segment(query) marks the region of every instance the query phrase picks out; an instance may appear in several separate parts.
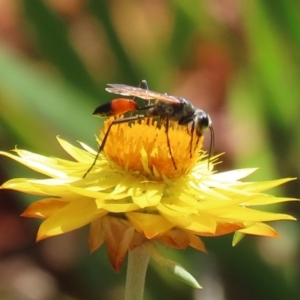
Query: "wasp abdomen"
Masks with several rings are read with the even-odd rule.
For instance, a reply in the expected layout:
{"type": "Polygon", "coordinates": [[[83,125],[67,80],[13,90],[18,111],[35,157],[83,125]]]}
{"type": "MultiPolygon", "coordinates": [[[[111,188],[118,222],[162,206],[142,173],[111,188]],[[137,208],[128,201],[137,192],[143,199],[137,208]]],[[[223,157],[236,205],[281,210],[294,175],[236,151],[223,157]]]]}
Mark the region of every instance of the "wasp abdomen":
{"type": "Polygon", "coordinates": [[[93,114],[98,116],[101,117],[107,117],[111,116],[120,115],[130,111],[134,111],[138,109],[139,108],[137,104],[134,100],[123,98],[119,98],[103,104],[97,107],[93,113],[93,114]]]}

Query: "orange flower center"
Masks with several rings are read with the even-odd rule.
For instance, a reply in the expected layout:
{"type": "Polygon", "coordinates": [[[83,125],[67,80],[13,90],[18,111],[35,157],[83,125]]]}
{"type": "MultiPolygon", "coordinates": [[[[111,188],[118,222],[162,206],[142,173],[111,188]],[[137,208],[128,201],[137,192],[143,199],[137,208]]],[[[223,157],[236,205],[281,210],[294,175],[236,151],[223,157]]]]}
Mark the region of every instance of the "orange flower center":
{"type": "MultiPolygon", "coordinates": [[[[203,141],[203,137],[198,137],[195,133],[191,134],[191,130],[186,126],[181,126],[174,122],[170,122],[167,136],[165,124],[160,126],[157,121],[149,118],[129,123],[124,123],[116,124],[112,126],[104,148],[104,153],[108,159],[116,165],[125,170],[135,174],[142,174],[149,178],[157,179],[170,178],[176,178],[188,173],[192,169],[203,154],[201,151],[203,141]],[[170,145],[168,145],[168,137],[170,145]]],[[[100,140],[102,141],[110,124],[118,118],[110,118],[104,122],[104,128],[100,130],[100,140]]]]}

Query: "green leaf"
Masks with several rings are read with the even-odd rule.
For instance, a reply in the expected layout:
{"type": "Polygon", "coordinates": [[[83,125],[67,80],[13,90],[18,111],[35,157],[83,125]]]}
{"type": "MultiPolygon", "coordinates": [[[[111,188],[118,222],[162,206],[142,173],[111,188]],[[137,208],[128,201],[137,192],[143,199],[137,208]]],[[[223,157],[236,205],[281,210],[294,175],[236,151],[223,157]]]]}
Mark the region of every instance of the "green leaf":
{"type": "MultiPolygon", "coordinates": [[[[7,98],[2,97],[2,108],[0,111],[1,122],[7,127],[11,129],[14,135],[20,137],[15,139],[11,147],[17,144],[22,148],[24,144],[20,140],[20,138],[32,145],[38,145],[41,150],[49,149],[49,143],[56,143],[55,138],[58,134],[66,138],[71,142],[76,140],[80,140],[87,143],[94,143],[90,146],[97,146],[93,135],[98,132],[99,119],[93,118],[92,113],[94,108],[93,99],[59,78],[55,77],[36,69],[27,61],[10,53],[5,49],[0,47],[0,88],[5,94],[7,98]]],[[[105,92],[103,91],[103,99],[105,99],[105,92]]]]}
{"type": "Polygon", "coordinates": [[[41,54],[58,68],[65,78],[88,94],[96,97],[100,95],[99,90],[96,83],[88,71],[77,53],[71,44],[67,24],[57,15],[51,10],[47,6],[44,1],[36,0],[29,1],[23,1],[24,9],[27,16],[27,20],[30,25],[32,33],[33,33],[39,50],[41,54]]]}
{"type": "Polygon", "coordinates": [[[236,246],[245,236],[245,234],[240,232],[236,231],[234,234],[232,242],[232,246],[236,246]]]}
{"type": "Polygon", "coordinates": [[[170,260],[166,259],[160,255],[153,243],[146,243],[145,245],[152,258],[167,271],[173,275],[179,280],[192,287],[200,289],[202,288],[191,274],[179,264],[170,260]]]}
{"type": "Polygon", "coordinates": [[[109,1],[90,0],[89,3],[89,7],[90,13],[94,15],[104,28],[109,45],[113,52],[118,65],[120,74],[117,79],[121,82],[126,80],[126,84],[137,84],[143,79],[144,79],[142,74],[138,74],[138,68],[131,61],[129,56],[126,52],[124,47],[116,31],[113,23],[111,18],[111,14],[109,8],[109,1]]]}

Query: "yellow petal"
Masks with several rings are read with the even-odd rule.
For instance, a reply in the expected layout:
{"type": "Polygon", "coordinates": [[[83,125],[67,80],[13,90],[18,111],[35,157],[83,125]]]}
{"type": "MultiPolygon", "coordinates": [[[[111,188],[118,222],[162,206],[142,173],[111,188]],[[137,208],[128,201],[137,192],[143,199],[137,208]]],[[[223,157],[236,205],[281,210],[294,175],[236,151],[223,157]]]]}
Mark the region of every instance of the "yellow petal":
{"type": "Polygon", "coordinates": [[[177,227],[185,229],[199,233],[214,233],[216,229],[217,224],[215,220],[207,214],[203,214],[199,211],[197,215],[193,214],[186,216],[184,214],[171,210],[165,206],[161,204],[160,203],[157,207],[162,216],[163,216],[172,223],[176,225],[177,227]]]}
{"type": "Polygon", "coordinates": [[[90,223],[96,219],[104,216],[107,212],[101,210],[97,210],[96,206],[95,201],[89,199],[83,198],[82,200],[74,201],[70,203],[44,221],[41,225],[38,232],[37,240],[41,240],[51,236],[53,236],[68,232],[77,229],[90,223]]]}
{"type": "Polygon", "coordinates": [[[136,182],[130,185],[133,187],[130,188],[128,192],[131,196],[133,201],[141,208],[143,208],[157,205],[160,201],[163,195],[164,187],[165,185],[160,183],[156,183],[148,182],[136,183],[136,182]]]}
{"type": "Polygon", "coordinates": [[[54,214],[67,205],[68,205],[68,202],[55,198],[50,198],[48,199],[40,200],[33,203],[28,207],[27,206],[26,210],[20,215],[25,217],[42,218],[47,218],[54,214]]]}
{"type": "Polygon", "coordinates": [[[188,204],[182,201],[175,197],[168,197],[164,198],[163,199],[161,202],[164,206],[176,212],[182,213],[183,215],[187,216],[191,214],[197,214],[199,209],[198,208],[198,202],[194,200],[195,201],[191,201],[188,204]]]}
{"type": "Polygon", "coordinates": [[[119,182],[123,179],[123,175],[119,173],[114,172],[110,170],[103,169],[98,171],[98,172],[94,174],[90,174],[89,177],[88,177],[77,182],[78,187],[83,187],[83,186],[90,189],[90,190],[101,191],[105,191],[109,189],[114,188],[118,182],[119,182]]]}
{"type": "Polygon", "coordinates": [[[277,186],[281,185],[285,183],[297,179],[295,178],[286,178],[282,179],[267,181],[258,182],[248,183],[241,183],[243,184],[239,185],[239,189],[244,190],[242,191],[253,192],[257,193],[263,191],[268,190],[277,186]]]}
{"type": "Polygon", "coordinates": [[[214,215],[234,221],[250,221],[255,222],[264,221],[285,220],[295,220],[295,218],[289,215],[283,214],[260,211],[243,207],[235,207],[233,208],[227,208],[217,209],[209,211],[210,214],[214,215]]]}
{"type": "Polygon", "coordinates": [[[105,236],[107,247],[109,258],[112,265],[114,269],[118,272],[121,268],[127,251],[133,238],[133,232],[129,225],[125,222],[118,218],[107,216],[105,216],[102,221],[102,225],[105,232],[105,236]]]}
{"type": "Polygon", "coordinates": [[[219,222],[216,227],[215,232],[203,232],[199,234],[202,236],[219,236],[224,235],[235,232],[236,231],[245,227],[242,223],[236,223],[222,222],[224,223],[219,222]]]}
{"type": "Polygon", "coordinates": [[[101,199],[96,199],[97,208],[100,209],[100,208],[113,213],[121,213],[128,212],[136,210],[140,209],[139,208],[135,203],[113,203],[117,201],[104,201],[101,199]]]}
{"type": "Polygon", "coordinates": [[[57,137],[57,139],[60,144],[65,151],[71,156],[79,162],[84,163],[90,164],[93,162],[94,158],[94,156],[84,150],[81,149],[76,147],[64,140],[59,137],[57,137]]]}
{"type": "Polygon", "coordinates": [[[192,233],[188,231],[185,232],[188,234],[190,241],[190,246],[198,250],[203,252],[207,252],[204,244],[200,238],[201,237],[199,237],[192,233]]]}
{"type": "Polygon", "coordinates": [[[110,194],[117,194],[125,192],[127,192],[129,187],[132,186],[130,185],[136,181],[136,180],[137,179],[128,174],[128,175],[123,176],[120,182],[115,182],[115,186],[114,191],[110,194]]]}
{"type": "Polygon", "coordinates": [[[92,199],[103,199],[107,198],[107,193],[99,192],[100,191],[95,191],[93,187],[78,187],[71,185],[66,185],[65,188],[66,190],[70,190],[69,191],[82,196],[88,197],[92,199]]]}
{"type": "Polygon", "coordinates": [[[89,236],[89,245],[91,253],[97,250],[105,241],[105,233],[103,229],[102,223],[102,219],[98,219],[96,220],[91,222],[89,236]]]}
{"type": "Polygon", "coordinates": [[[166,245],[167,247],[171,247],[179,249],[183,249],[187,248],[190,244],[190,240],[189,236],[186,232],[186,231],[176,228],[173,228],[165,233],[163,236],[159,237],[159,241],[166,245]]]}
{"type": "Polygon", "coordinates": [[[46,195],[59,196],[64,197],[73,196],[74,194],[67,191],[64,184],[69,183],[71,179],[48,179],[40,180],[26,179],[20,178],[18,179],[13,179],[6,182],[2,185],[2,188],[11,189],[22,192],[30,194],[41,195],[46,195]]]}
{"type": "MultiPolygon", "coordinates": [[[[48,176],[50,177],[54,177],[65,178],[67,177],[66,173],[64,172],[48,166],[49,161],[53,163],[53,159],[38,155],[29,152],[25,155],[26,157],[27,158],[23,158],[4,152],[0,152],[0,154],[8,157],[28,167],[33,170],[48,176]],[[32,154],[32,156],[31,157],[28,153],[32,154]]],[[[17,150],[15,151],[19,154],[23,156],[25,151],[21,150],[17,150]]]]}
{"type": "Polygon", "coordinates": [[[251,206],[266,205],[280,203],[290,201],[299,201],[299,199],[291,198],[280,197],[276,197],[271,195],[265,194],[259,194],[254,197],[250,198],[251,199],[246,201],[242,204],[248,205],[246,206],[251,206]]]}
{"type": "Polygon", "coordinates": [[[209,211],[217,209],[226,208],[230,207],[232,209],[237,205],[245,202],[244,199],[246,197],[235,197],[231,198],[227,199],[229,200],[211,199],[207,201],[199,201],[197,204],[197,208],[202,211],[205,212],[205,211],[209,211]]]}
{"type": "Polygon", "coordinates": [[[257,168],[250,168],[246,169],[242,169],[229,171],[226,172],[216,173],[210,176],[210,177],[213,181],[230,182],[228,181],[232,182],[237,181],[244,178],[248,176],[257,170],[257,168]]]}
{"type": "Polygon", "coordinates": [[[94,156],[98,155],[97,154],[97,151],[96,151],[84,143],[79,141],[78,141],[80,145],[81,145],[84,150],[86,150],[86,151],[94,156]]]}
{"type": "Polygon", "coordinates": [[[125,214],[128,218],[128,219],[134,228],[139,232],[143,232],[148,239],[151,239],[157,236],[161,235],[171,229],[174,225],[168,221],[163,217],[159,215],[134,212],[129,212],[125,214]]]}
{"type": "Polygon", "coordinates": [[[270,226],[266,224],[262,223],[256,223],[251,226],[239,230],[238,232],[241,232],[247,234],[259,235],[260,236],[274,237],[278,238],[279,236],[277,232],[270,226]]]}
{"type": "MultiPolygon", "coordinates": [[[[29,151],[16,148],[13,151],[18,154],[19,158],[23,159],[25,161],[29,161],[46,164],[47,165],[55,166],[56,164],[56,158],[44,156],[39,154],[34,153],[29,151]]],[[[11,155],[13,154],[6,153],[7,155],[11,155]]],[[[1,153],[2,154],[6,155],[5,154],[5,152],[1,153]]]]}
{"type": "Polygon", "coordinates": [[[220,192],[215,188],[210,188],[212,187],[205,185],[207,184],[200,183],[194,184],[196,183],[192,182],[190,183],[193,189],[198,190],[199,194],[199,198],[208,199],[214,198],[224,200],[229,200],[229,198],[224,192],[220,192]]]}

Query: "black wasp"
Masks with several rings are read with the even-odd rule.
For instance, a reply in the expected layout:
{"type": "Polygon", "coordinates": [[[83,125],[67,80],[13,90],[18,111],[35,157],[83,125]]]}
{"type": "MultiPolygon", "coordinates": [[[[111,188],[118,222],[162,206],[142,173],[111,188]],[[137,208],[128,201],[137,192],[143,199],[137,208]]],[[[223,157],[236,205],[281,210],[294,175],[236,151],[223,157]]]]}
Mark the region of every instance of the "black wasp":
{"type": "Polygon", "coordinates": [[[124,96],[133,96],[133,99],[121,98],[115,99],[101,105],[96,108],[93,114],[100,117],[106,117],[122,115],[128,112],[137,113],[137,114],[133,116],[124,117],[119,119],[115,119],[109,126],[106,132],[94,161],[90,168],[85,173],[84,177],[89,173],[95,164],[100,153],[104,149],[111,127],[117,124],[126,123],[151,117],[159,118],[161,123],[165,124],[166,139],[172,161],[175,169],[177,169],[176,163],[172,154],[168,132],[169,131],[170,121],[176,122],[180,125],[186,126],[190,126],[191,141],[190,151],[192,156],[192,145],[194,133],[195,132],[197,136],[197,143],[204,132],[208,129],[210,130],[211,139],[209,153],[209,159],[210,159],[214,146],[214,132],[211,120],[208,114],[204,111],[195,107],[191,102],[181,97],[172,96],[165,93],[160,93],[149,90],[147,83],[144,79],[138,87],[135,87],[122,84],[108,84],[106,91],[124,96]],[[140,107],[135,98],[140,98],[144,100],[145,106],[140,107]],[[138,114],[139,111],[144,111],[144,114],[138,114]]]}

